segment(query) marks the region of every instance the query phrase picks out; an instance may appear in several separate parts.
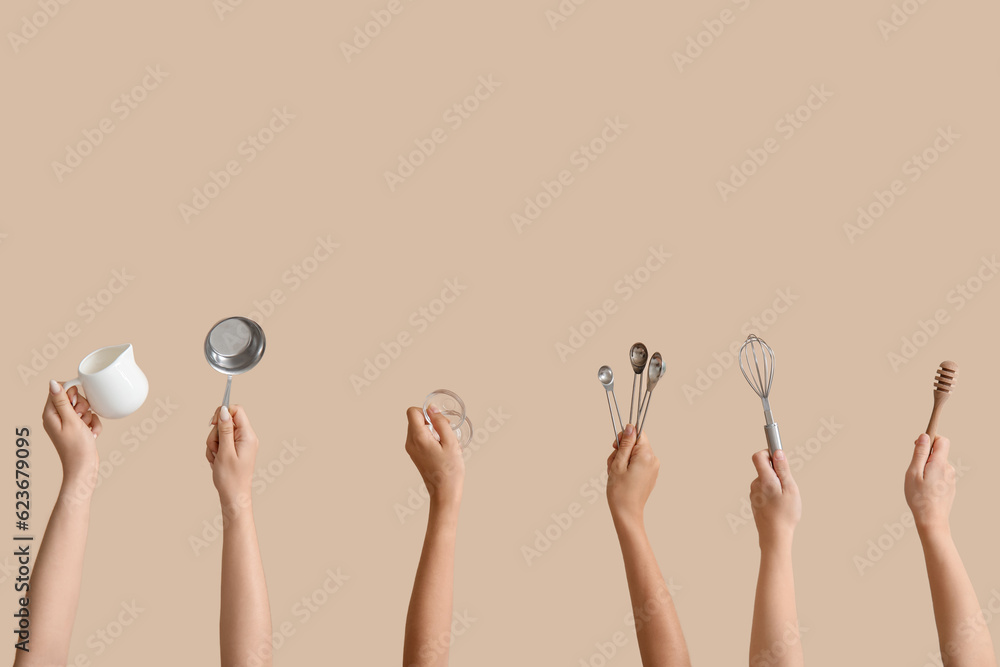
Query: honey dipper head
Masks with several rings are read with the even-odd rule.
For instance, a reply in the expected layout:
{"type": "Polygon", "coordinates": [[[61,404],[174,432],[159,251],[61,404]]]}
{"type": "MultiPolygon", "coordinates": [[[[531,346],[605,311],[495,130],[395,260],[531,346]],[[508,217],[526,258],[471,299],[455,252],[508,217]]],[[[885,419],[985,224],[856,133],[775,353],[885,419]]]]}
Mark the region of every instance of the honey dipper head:
{"type": "Polygon", "coordinates": [[[956,385],[957,380],[958,366],[955,362],[949,361],[945,361],[941,363],[935,378],[934,388],[936,392],[951,393],[956,385]]]}

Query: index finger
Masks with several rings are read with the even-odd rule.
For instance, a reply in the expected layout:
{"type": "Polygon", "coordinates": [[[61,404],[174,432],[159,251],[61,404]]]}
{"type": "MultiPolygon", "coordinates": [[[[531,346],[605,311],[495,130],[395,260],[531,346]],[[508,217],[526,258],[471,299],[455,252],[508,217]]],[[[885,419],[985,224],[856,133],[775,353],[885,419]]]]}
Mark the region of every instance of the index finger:
{"type": "Polygon", "coordinates": [[[753,463],[760,479],[769,479],[780,483],[776,473],[772,467],[769,450],[765,449],[755,453],[752,458],[753,463]]]}
{"type": "Polygon", "coordinates": [[[915,447],[909,468],[910,472],[918,478],[922,480],[925,467],[930,453],[931,445],[930,438],[926,433],[922,433],[914,443],[915,447]]]}
{"type": "Polygon", "coordinates": [[[406,414],[408,422],[408,432],[416,443],[422,446],[429,446],[431,443],[438,444],[430,433],[428,426],[421,409],[417,407],[409,407],[406,414]]]}
{"type": "Polygon", "coordinates": [[[611,465],[612,470],[617,473],[622,473],[626,471],[634,448],[636,444],[635,427],[631,424],[627,424],[622,434],[620,444],[611,465]]]}
{"type": "Polygon", "coordinates": [[[245,428],[251,428],[250,420],[243,406],[239,404],[234,404],[229,406],[230,411],[235,427],[240,429],[245,428]]]}
{"type": "Polygon", "coordinates": [[[441,446],[446,449],[458,447],[458,441],[457,436],[450,423],[449,418],[439,411],[435,412],[435,406],[431,406],[429,409],[432,424],[440,439],[441,446]]]}
{"type": "MultiPolygon", "coordinates": [[[[61,422],[65,423],[71,419],[79,418],[67,395],[62,385],[54,380],[50,380],[49,393],[47,404],[52,406],[52,410],[56,413],[61,422]]],[[[50,414],[50,417],[55,415],[50,414]]]]}

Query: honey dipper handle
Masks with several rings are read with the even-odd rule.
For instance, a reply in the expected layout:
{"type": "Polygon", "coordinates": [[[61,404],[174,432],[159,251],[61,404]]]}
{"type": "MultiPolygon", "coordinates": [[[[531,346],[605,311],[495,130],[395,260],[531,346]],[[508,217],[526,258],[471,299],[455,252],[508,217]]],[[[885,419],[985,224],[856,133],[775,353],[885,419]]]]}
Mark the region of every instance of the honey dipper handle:
{"type": "Polygon", "coordinates": [[[942,407],[947,400],[949,394],[942,392],[934,391],[934,405],[930,419],[926,431],[927,435],[930,437],[932,444],[937,434],[938,423],[942,407]]]}

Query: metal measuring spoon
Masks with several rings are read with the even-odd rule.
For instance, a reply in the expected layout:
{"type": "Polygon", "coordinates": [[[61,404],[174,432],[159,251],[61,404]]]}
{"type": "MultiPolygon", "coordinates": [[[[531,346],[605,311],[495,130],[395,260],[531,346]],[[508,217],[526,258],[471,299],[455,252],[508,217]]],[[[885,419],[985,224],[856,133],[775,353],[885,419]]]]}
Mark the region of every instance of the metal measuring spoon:
{"type": "Polygon", "coordinates": [[[617,445],[620,445],[619,434],[619,429],[615,424],[614,418],[615,412],[611,410],[611,399],[614,397],[615,409],[618,413],[619,424],[621,424],[621,416],[614,390],[614,376],[613,371],[610,367],[605,365],[600,368],[598,374],[599,380],[606,390],[606,398],[607,398],[617,445]]]}
{"type": "Polygon", "coordinates": [[[244,373],[255,367],[262,357],[265,349],[266,341],[262,328],[255,321],[242,317],[232,317],[220,321],[214,325],[206,337],[204,345],[204,351],[207,362],[217,371],[227,375],[227,383],[222,406],[228,409],[233,376],[244,373]]]}
{"type": "Polygon", "coordinates": [[[629,423],[632,424],[633,412],[633,404],[638,402],[635,396],[636,380],[638,377],[639,383],[639,399],[642,399],[642,375],[648,359],[648,351],[646,347],[643,343],[635,343],[630,350],[630,361],[635,375],[633,378],[632,392],[630,396],[630,416],[629,423]]]}
{"type": "Polygon", "coordinates": [[[641,420],[636,437],[637,442],[641,434],[645,419],[648,414],[648,407],[651,400],[651,394],[656,385],[665,373],[665,368],[659,352],[653,354],[648,367],[648,372],[647,393],[641,406],[640,404],[640,416],[641,420]],[[645,407],[645,412],[642,411],[645,407]]]}

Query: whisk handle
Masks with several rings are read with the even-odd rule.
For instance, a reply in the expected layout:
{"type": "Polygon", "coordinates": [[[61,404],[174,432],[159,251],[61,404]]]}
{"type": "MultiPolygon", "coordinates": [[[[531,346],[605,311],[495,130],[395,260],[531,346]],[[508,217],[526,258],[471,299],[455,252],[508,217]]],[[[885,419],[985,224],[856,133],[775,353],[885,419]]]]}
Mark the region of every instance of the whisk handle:
{"type": "Polygon", "coordinates": [[[777,424],[773,423],[764,427],[767,442],[770,454],[773,455],[775,451],[782,449],[781,445],[779,432],[777,424]]]}

